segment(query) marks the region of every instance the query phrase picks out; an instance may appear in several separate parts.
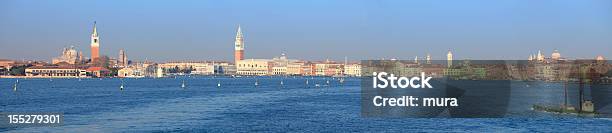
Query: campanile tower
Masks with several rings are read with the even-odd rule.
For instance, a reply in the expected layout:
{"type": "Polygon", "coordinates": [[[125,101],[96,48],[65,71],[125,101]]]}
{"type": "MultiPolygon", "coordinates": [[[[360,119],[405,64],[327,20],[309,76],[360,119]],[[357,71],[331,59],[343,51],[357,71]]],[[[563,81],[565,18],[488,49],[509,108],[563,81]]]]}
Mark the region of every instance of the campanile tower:
{"type": "Polygon", "coordinates": [[[237,66],[238,61],[239,61],[244,59],[244,48],[243,33],[242,35],[240,24],[238,27],[237,33],[235,39],[235,62],[234,62],[237,66]]]}
{"type": "Polygon", "coordinates": [[[449,48],[447,55],[447,67],[450,68],[452,67],[453,57],[453,55],[450,49],[449,48]]]}
{"type": "Polygon", "coordinates": [[[93,61],[97,58],[99,57],[99,38],[96,27],[96,22],[94,21],[93,31],[91,35],[91,60],[93,61]]]}

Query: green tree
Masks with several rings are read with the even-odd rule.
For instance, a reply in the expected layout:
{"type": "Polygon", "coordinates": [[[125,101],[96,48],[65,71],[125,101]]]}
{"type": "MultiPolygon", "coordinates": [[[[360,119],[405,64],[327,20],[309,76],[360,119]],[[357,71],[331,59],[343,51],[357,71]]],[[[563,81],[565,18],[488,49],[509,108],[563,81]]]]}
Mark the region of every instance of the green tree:
{"type": "Polygon", "coordinates": [[[117,76],[118,74],[118,68],[107,68],[111,71],[110,72],[108,76],[117,76]]]}
{"type": "Polygon", "coordinates": [[[192,66],[188,67],[190,68],[183,69],[179,72],[187,74],[190,73],[192,73],[190,72],[194,70],[192,66]]]}
{"type": "Polygon", "coordinates": [[[15,66],[11,68],[9,73],[11,74],[9,75],[20,76],[25,76],[25,70],[26,68],[32,66],[30,65],[24,65],[20,66],[15,66]]]}

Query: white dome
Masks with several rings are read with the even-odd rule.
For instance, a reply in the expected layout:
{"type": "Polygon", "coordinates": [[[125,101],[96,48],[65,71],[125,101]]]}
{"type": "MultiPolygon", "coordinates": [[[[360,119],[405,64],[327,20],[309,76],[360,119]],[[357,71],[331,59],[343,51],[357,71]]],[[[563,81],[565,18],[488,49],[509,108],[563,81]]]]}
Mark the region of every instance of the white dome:
{"type": "Polygon", "coordinates": [[[605,58],[601,55],[600,55],[596,57],[596,60],[601,61],[605,60],[605,58]]]}
{"type": "Polygon", "coordinates": [[[561,56],[559,52],[557,51],[559,50],[554,50],[554,51],[551,56],[551,57],[553,60],[557,60],[561,58],[561,56]]]}

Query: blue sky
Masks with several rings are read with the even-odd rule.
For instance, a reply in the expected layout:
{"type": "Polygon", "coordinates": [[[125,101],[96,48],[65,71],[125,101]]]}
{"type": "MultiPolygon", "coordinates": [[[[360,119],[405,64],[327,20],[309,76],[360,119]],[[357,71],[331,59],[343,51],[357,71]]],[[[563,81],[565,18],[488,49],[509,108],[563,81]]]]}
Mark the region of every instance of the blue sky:
{"type": "Polygon", "coordinates": [[[97,20],[101,43],[101,53],[113,57],[117,57],[119,49],[124,48],[131,59],[141,60],[148,59],[158,61],[185,60],[225,60],[229,61],[233,59],[233,43],[237,25],[241,24],[245,37],[246,58],[271,58],[285,52],[291,58],[314,60],[322,60],[326,59],[343,60],[346,55],[350,60],[387,58],[412,59],[416,56],[421,57],[430,52],[434,59],[443,59],[447,50],[452,49],[456,59],[524,59],[541,49],[548,57],[553,49],[558,49],[562,56],[576,58],[593,58],[597,55],[603,55],[612,59],[612,0],[470,0],[452,1],[424,0],[420,1],[390,0],[308,0],[298,1],[276,0],[156,1],[151,0],[107,1],[59,0],[1,0],[0,5],[0,58],[49,60],[60,54],[62,48],[74,45],[89,56],[89,37],[93,22],[97,20]]]}

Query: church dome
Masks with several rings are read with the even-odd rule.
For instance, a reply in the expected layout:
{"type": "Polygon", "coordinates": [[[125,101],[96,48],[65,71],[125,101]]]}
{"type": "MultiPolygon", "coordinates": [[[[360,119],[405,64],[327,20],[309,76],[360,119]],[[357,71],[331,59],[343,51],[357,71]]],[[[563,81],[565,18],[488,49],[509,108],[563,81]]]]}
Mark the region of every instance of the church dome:
{"type": "Polygon", "coordinates": [[[551,57],[553,60],[559,60],[561,57],[560,52],[559,54],[558,50],[555,49],[552,54],[551,57]]]}
{"type": "Polygon", "coordinates": [[[598,61],[602,61],[606,59],[601,55],[597,56],[596,59],[598,61]]]}

